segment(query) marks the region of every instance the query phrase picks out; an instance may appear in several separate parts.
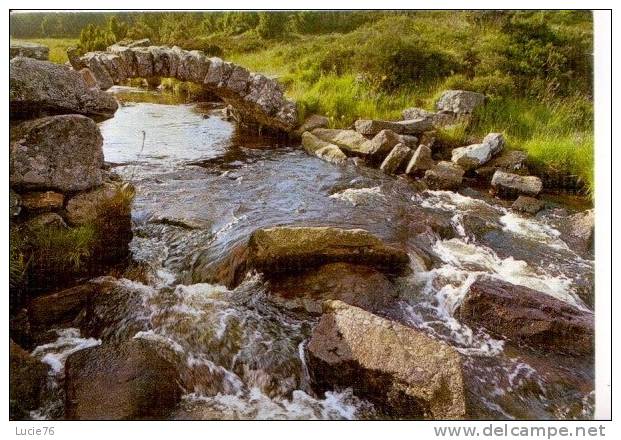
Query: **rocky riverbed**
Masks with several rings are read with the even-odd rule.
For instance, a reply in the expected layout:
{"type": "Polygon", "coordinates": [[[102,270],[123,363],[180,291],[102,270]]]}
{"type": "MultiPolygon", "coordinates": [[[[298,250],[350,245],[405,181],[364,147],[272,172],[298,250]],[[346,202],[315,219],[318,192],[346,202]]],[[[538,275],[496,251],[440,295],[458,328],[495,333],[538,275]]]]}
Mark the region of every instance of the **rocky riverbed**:
{"type": "MultiPolygon", "coordinates": [[[[303,141],[247,133],[227,119],[222,103],[174,104],[157,92],[115,86],[109,91],[121,103],[113,118],[99,123],[103,157],[92,169],[107,171],[89,186],[98,189],[109,175],[136,188],[131,211],[131,262],[76,280],[71,288],[39,293],[14,313],[11,337],[18,343],[11,347],[11,369],[17,373],[11,396],[28,395],[30,400],[16,401],[13,417],[53,419],[192,419],[521,418],[540,419],[591,418],[593,410],[593,267],[589,210],[538,188],[538,198],[513,205],[516,191],[527,197],[529,185],[493,171],[496,196],[476,183],[475,173],[499,157],[501,140],[496,134],[440,160],[427,129],[432,122],[385,123],[359,121],[352,130],[329,130],[318,116],[298,131],[303,141]]],[[[457,101],[451,93],[441,103],[447,108],[430,116],[411,109],[406,121],[453,117],[456,109],[478,104],[477,99],[457,101]]],[[[88,213],[88,204],[81,212],[49,195],[40,200],[61,218],[74,224],[88,213]]],[[[73,201],[83,190],[56,187],[73,201]]],[[[55,185],[57,175],[45,175],[41,185],[55,185]]],[[[29,201],[21,194],[20,207],[29,201]]]]}

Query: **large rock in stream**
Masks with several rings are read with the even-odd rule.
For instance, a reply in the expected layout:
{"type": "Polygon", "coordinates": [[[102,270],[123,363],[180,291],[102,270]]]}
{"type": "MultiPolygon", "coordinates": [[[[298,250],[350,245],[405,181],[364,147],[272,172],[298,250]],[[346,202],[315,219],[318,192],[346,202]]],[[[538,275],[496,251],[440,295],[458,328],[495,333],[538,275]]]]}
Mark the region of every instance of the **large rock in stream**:
{"type": "Polygon", "coordinates": [[[424,180],[430,189],[451,190],[456,190],[461,185],[465,171],[458,165],[454,163],[446,161],[440,161],[425,172],[424,180]]]}
{"type": "Polygon", "coordinates": [[[466,409],[460,356],[453,348],[424,334],[420,331],[380,317],[340,301],[325,301],[324,312],[319,323],[315,328],[307,348],[308,367],[314,386],[320,390],[333,389],[335,385],[345,387],[352,387],[356,393],[373,401],[376,406],[396,417],[434,419],[459,419],[465,417],[466,409]]]}
{"type": "Polygon", "coordinates": [[[133,420],[163,417],[179,400],[181,396],[178,374],[173,364],[162,356],[154,346],[145,340],[136,339],[127,342],[93,347],[76,352],[68,357],[65,366],[65,417],[70,420],[133,420]]]}
{"type": "Polygon", "coordinates": [[[13,187],[27,190],[52,189],[62,192],[71,192],[89,189],[101,184],[104,159],[102,147],[103,139],[96,123],[90,118],[76,114],[45,117],[24,122],[11,129],[10,172],[10,182],[13,187]]]}
{"type": "Polygon", "coordinates": [[[469,288],[465,298],[456,313],[457,318],[470,325],[483,327],[494,334],[507,338],[517,343],[562,353],[577,354],[591,354],[594,349],[594,315],[590,312],[536,290],[487,277],[483,277],[474,282],[469,288]]]}
{"type": "Polygon", "coordinates": [[[10,413],[10,419],[29,419],[27,411],[36,409],[40,406],[41,396],[46,384],[48,370],[48,366],[33,357],[26,351],[10,339],[9,361],[10,361],[9,369],[10,373],[9,381],[10,403],[11,408],[10,413]]]}
{"type": "Polygon", "coordinates": [[[81,191],[101,185],[104,160],[102,147],[103,139],[97,125],[92,119],[78,115],[61,115],[41,118],[23,122],[11,130],[10,179],[11,185],[17,188],[30,190],[43,189],[53,189],[63,192],[81,191]]]}
{"type": "Polygon", "coordinates": [[[400,273],[408,269],[409,257],[405,251],[386,245],[377,237],[362,229],[344,229],[329,227],[299,227],[288,226],[262,229],[253,232],[249,240],[248,249],[248,265],[268,274],[272,273],[295,272],[330,263],[343,262],[366,265],[377,268],[382,271],[394,273],[400,273]]]}
{"type": "Polygon", "coordinates": [[[324,300],[336,299],[375,313],[383,311],[390,307],[395,301],[397,297],[397,289],[385,274],[370,266],[345,263],[330,263],[307,271],[303,273],[287,274],[270,279],[270,292],[274,301],[289,309],[302,310],[311,314],[321,314],[324,300]]]}
{"type": "Polygon", "coordinates": [[[561,219],[558,228],[562,235],[562,238],[570,247],[578,252],[586,254],[592,258],[594,252],[595,238],[595,213],[594,209],[591,209],[573,214],[561,219]]]}
{"type": "Polygon", "coordinates": [[[368,156],[375,153],[373,146],[369,144],[366,138],[361,134],[353,130],[332,129],[324,128],[319,128],[312,130],[312,134],[322,140],[336,145],[352,155],[364,156],[368,156]]]}
{"type": "Polygon", "coordinates": [[[27,118],[58,114],[79,114],[91,117],[99,121],[111,118],[117,110],[118,105],[114,97],[100,90],[89,87],[80,73],[65,66],[23,57],[18,57],[10,60],[9,101],[11,117],[27,118]]]}

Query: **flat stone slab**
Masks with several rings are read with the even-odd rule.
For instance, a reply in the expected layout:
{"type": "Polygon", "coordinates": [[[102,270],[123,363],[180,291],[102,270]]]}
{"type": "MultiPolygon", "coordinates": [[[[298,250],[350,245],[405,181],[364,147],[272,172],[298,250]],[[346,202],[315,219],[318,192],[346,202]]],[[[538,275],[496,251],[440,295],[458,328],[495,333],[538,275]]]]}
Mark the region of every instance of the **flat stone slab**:
{"type": "Polygon", "coordinates": [[[401,273],[408,268],[409,258],[406,252],[397,248],[385,244],[377,237],[362,229],[343,229],[331,227],[303,227],[288,226],[262,229],[256,230],[250,237],[248,247],[248,265],[262,271],[268,276],[272,273],[294,272],[306,270],[310,267],[339,262],[368,265],[384,272],[401,273]]]}
{"type": "Polygon", "coordinates": [[[505,172],[500,170],[496,170],[492,178],[491,185],[497,194],[504,197],[513,197],[522,194],[533,196],[539,195],[543,187],[541,179],[535,176],[521,176],[516,174],[505,172]]]}
{"type": "Polygon", "coordinates": [[[40,44],[31,42],[19,41],[11,41],[10,45],[9,58],[12,59],[19,56],[31,58],[39,60],[46,61],[49,59],[49,49],[47,46],[40,44]]]}
{"type": "Polygon", "coordinates": [[[356,131],[364,135],[373,136],[383,130],[391,130],[398,134],[418,134],[433,128],[433,124],[431,119],[426,117],[421,117],[413,119],[401,121],[369,120],[357,120],[355,123],[355,127],[356,131]]]}
{"type": "Polygon", "coordinates": [[[312,130],[312,134],[322,140],[336,145],[353,155],[366,156],[372,155],[375,151],[372,145],[368,143],[366,138],[361,134],[353,130],[335,129],[320,128],[312,130]]]}
{"type": "Polygon", "coordinates": [[[324,141],[309,132],[304,132],[302,136],[302,146],[307,152],[329,162],[339,164],[344,163],[347,159],[347,157],[337,145],[324,141]]]}

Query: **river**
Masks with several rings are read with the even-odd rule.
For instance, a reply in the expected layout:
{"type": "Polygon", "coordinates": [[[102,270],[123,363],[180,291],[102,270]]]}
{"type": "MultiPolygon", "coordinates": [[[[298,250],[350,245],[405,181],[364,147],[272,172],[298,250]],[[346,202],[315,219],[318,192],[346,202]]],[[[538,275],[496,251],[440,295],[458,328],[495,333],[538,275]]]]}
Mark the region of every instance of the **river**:
{"type": "Polygon", "coordinates": [[[533,288],[584,308],[590,308],[580,299],[593,293],[593,262],[569,248],[556,228],[554,209],[531,219],[517,214],[482,191],[467,188],[457,193],[445,191],[418,191],[411,181],[350,163],[338,166],[306,154],[298,145],[243,133],[207,105],[178,103],[157,93],[117,87],[114,91],[123,103],[113,118],[101,123],[105,157],[116,172],[136,185],[137,193],[133,208],[134,239],[131,246],[134,261],[148,272],[142,281],[115,280],[128,302],[115,306],[108,326],[99,338],[84,338],[77,329],[59,329],[57,341],[36,348],[33,353],[54,367],[49,386],[55,390],[35,416],[41,418],[61,418],[63,362],[72,351],[106,341],[133,337],[155,339],[169,348],[183,368],[186,383],[192,384],[177,408],[168,415],[172,419],[346,419],[387,417],[347,388],[316,395],[310,390],[303,351],[317,318],[282,307],[271,295],[260,274],[251,274],[234,290],[205,282],[205,265],[222,259],[257,228],[278,225],[326,225],[369,230],[387,242],[424,249],[432,258],[432,268],[398,280],[399,294],[398,308],[385,312],[456,347],[462,355],[469,413],[476,418],[556,419],[593,417],[593,359],[577,359],[521,349],[459,323],[452,315],[468,287],[482,273],[533,288]],[[421,220],[421,213],[431,214],[450,231],[443,237],[431,236],[422,241],[411,233],[421,220]]]}

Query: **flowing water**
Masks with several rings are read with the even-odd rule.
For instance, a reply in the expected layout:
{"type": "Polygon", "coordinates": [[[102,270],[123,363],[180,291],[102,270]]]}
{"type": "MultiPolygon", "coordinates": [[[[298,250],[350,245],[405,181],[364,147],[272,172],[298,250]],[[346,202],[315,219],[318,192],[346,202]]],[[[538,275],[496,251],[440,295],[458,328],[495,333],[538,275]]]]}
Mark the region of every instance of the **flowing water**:
{"type": "Polygon", "coordinates": [[[303,351],[317,318],[282,308],[272,298],[260,274],[250,274],[233,290],[205,282],[210,262],[221,260],[257,228],[278,225],[330,225],[346,228],[364,228],[388,242],[411,249],[422,248],[431,256],[432,268],[398,280],[399,306],[390,315],[456,347],[463,354],[468,406],[473,418],[590,418],[593,410],[593,362],[520,349],[460,323],[452,316],[472,281],[484,274],[536,289],[583,308],[590,308],[580,299],[592,291],[593,262],[569,249],[554,226],[554,214],[525,218],[480,192],[417,191],[410,180],[383,175],[379,170],[348,164],[340,167],[310,156],[298,147],[275,139],[246,135],[207,106],[164,102],[155,94],[127,94],[128,89],[115,89],[124,103],[113,119],[101,123],[105,157],[117,173],[135,183],[138,192],[133,207],[134,239],[131,246],[134,260],[147,270],[142,282],[120,279],[112,281],[122,300],[112,306],[100,338],[81,337],[77,329],[59,329],[57,341],[36,348],[33,354],[53,366],[49,382],[55,391],[46,406],[33,415],[43,418],[61,417],[63,362],[72,351],[113,340],[145,337],[158,343],[179,366],[187,390],[180,405],[170,413],[170,418],[197,419],[257,418],[346,419],[382,417],[367,401],[342,388],[316,396],[310,388],[303,351]],[[421,214],[432,215],[447,226],[445,234],[412,234],[422,220],[421,214]]]}

